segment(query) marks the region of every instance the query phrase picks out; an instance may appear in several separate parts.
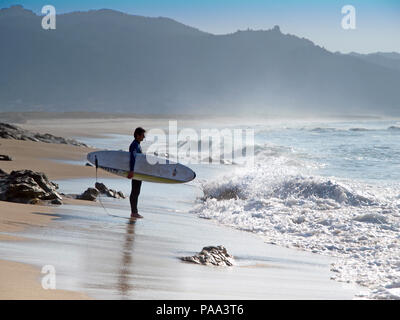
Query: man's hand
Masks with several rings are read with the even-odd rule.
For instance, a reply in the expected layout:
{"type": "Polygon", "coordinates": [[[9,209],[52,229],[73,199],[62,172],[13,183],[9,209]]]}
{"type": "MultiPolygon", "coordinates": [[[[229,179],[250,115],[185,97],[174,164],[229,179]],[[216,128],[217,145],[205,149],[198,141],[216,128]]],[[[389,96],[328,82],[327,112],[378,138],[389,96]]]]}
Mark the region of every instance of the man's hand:
{"type": "Polygon", "coordinates": [[[128,174],[127,178],[130,179],[134,177],[134,172],[132,171],[131,170],[128,174]]]}

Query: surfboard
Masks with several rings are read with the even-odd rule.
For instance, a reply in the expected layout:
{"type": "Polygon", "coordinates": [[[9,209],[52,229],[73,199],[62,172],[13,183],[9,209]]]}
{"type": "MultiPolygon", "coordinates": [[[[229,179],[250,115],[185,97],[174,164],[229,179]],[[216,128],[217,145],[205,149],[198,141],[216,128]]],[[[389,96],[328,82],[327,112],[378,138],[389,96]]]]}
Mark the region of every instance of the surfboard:
{"type": "MultiPolygon", "coordinates": [[[[158,157],[149,155],[137,153],[135,162],[134,175],[133,179],[150,182],[165,183],[184,183],[193,180],[196,176],[195,172],[186,166],[168,159],[158,157]]],[[[96,165],[96,158],[97,160],[98,168],[100,168],[111,173],[127,178],[130,168],[130,153],[125,151],[96,151],[88,154],[86,159],[91,163],[96,165]]]]}

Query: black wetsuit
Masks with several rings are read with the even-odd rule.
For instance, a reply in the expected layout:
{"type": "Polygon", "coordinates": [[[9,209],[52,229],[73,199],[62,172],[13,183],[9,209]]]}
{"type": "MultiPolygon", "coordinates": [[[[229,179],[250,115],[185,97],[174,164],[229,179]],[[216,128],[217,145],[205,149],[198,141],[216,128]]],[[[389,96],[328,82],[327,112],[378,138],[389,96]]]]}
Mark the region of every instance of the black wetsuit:
{"type": "MultiPolygon", "coordinates": [[[[130,196],[131,212],[134,213],[138,213],[137,205],[138,199],[140,192],[142,181],[138,180],[132,179],[132,187],[130,196]]],[[[130,171],[134,171],[135,162],[137,153],[142,153],[142,148],[141,150],[140,142],[135,139],[131,144],[129,148],[130,156],[130,171]]]]}

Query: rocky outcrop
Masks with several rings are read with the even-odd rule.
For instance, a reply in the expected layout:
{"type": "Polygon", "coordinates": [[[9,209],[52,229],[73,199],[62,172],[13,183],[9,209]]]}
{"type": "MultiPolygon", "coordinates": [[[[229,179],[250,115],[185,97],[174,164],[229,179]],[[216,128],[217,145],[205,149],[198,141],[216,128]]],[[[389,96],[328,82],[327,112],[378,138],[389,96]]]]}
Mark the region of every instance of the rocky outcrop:
{"type": "Polygon", "coordinates": [[[181,260],[192,263],[205,265],[224,266],[234,266],[234,260],[233,256],[229,254],[224,246],[220,245],[221,246],[212,246],[204,247],[200,253],[193,256],[181,257],[181,260]]]}
{"type": "Polygon", "coordinates": [[[95,201],[100,193],[96,188],[89,188],[80,195],[76,196],[76,198],[82,200],[95,201]]]}
{"type": "Polygon", "coordinates": [[[91,201],[95,201],[100,194],[104,194],[117,199],[125,198],[124,194],[120,191],[116,191],[112,189],[108,189],[103,183],[96,183],[96,188],[89,188],[80,195],[69,195],[59,194],[57,191],[58,185],[48,180],[45,174],[40,172],[35,172],[31,170],[23,170],[13,171],[9,174],[0,169],[0,201],[6,201],[22,203],[36,204],[40,203],[47,204],[53,204],[62,205],[62,195],[68,198],[73,198],[91,201]]]}
{"type": "Polygon", "coordinates": [[[87,145],[83,143],[77,141],[73,139],[67,139],[62,137],[58,137],[47,133],[43,134],[30,132],[30,131],[22,129],[16,126],[5,123],[0,123],[0,138],[9,139],[21,140],[30,141],[60,144],[65,144],[77,146],[82,146],[87,147],[87,145]]]}
{"type": "Polygon", "coordinates": [[[6,155],[0,155],[0,161],[12,161],[12,158],[10,156],[6,155]]]}
{"type": "Polygon", "coordinates": [[[96,182],[95,184],[95,188],[102,194],[104,194],[109,197],[114,197],[112,198],[121,199],[119,198],[125,199],[125,195],[121,192],[123,191],[117,191],[112,189],[108,189],[103,183],[96,182]]]}
{"type": "Polygon", "coordinates": [[[0,169],[0,200],[22,203],[31,203],[29,204],[43,203],[62,204],[62,198],[56,190],[58,189],[58,185],[48,180],[45,174],[40,172],[35,172],[31,170],[22,170],[12,171],[9,175],[0,169]]]}
{"type": "Polygon", "coordinates": [[[82,200],[95,201],[100,194],[103,194],[109,197],[112,197],[118,199],[124,199],[125,195],[120,191],[116,191],[112,189],[107,188],[103,183],[96,182],[95,184],[95,188],[89,188],[84,192],[81,195],[77,195],[76,198],[82,200]]]}

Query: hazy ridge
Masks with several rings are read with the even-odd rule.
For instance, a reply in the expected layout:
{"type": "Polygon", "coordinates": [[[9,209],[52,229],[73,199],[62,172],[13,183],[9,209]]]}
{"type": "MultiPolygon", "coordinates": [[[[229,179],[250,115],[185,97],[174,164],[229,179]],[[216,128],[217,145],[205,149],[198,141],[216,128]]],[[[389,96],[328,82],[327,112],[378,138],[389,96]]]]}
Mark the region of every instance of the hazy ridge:
{"type": "Polygon", "coordinates": [[[302,115],[357,114],[400,115],[400,69],[396,55],[382,54],[377,58],[364,55],[332,53],[306,39],[282,33],[278,27],[265,31],[240,31],[225,35],[209,34],[167,18],[152,18],[130,15],[108,9],[57,15],[57,30],[42,30],[41,17],[19,5],[0,10],[0,111],[84,111],[113,112],[143,114],[184,113],[243,114],[254,113],[292,115],[297,112],[302,115]]]}

